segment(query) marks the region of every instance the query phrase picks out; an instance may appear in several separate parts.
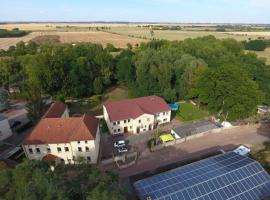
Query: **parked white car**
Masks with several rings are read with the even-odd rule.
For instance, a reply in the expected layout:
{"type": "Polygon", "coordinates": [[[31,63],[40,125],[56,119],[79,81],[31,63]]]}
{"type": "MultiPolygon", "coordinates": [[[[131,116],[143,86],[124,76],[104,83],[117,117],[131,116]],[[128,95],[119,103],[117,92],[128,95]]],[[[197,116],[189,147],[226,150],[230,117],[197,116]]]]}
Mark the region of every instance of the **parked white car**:
{"type": "Polygon", "coordinates": [[[118,147],[118,152],[121,153],[129,152],[127,151],[129,150],[125,147],[120,147],[119,149],[118,147]]]}
{"type": "Polygon", "coordinates": [[[116,148],[125,147],[126,146],[126,142],[123,140],[119,140],[120,141],[116,141],[114,144],[115,149],[116,148]]]}

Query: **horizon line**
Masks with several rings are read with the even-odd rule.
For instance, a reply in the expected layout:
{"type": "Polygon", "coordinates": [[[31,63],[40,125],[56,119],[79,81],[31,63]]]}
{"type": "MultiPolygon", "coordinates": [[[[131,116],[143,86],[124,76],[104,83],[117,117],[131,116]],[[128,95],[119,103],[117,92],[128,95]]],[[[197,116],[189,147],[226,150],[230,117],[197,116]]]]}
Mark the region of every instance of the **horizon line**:
{"type": "Polygon", "coordinates": [[[104,21],[80,21],[57,21],[36,21],[32,20],[30,21],[0,21],[0,25],[3,24],[14,24],[33,23],[56,23],[54,24],[61,23],[69,23],[73,24],[77,23],[88,24],[86,23],[93,24],[95,23],[100,24],[143,24],[187,24],[194,25],[192,24],[198,25],[202,24],[217,25],[265,25],[269,26],[270,24],[270,23],[257,23],[253,22],[249,23],[245,22],[246,23],[240,22],[197,22],[166,22],[162,21],[158,22],[144,21],[104,21]]]}

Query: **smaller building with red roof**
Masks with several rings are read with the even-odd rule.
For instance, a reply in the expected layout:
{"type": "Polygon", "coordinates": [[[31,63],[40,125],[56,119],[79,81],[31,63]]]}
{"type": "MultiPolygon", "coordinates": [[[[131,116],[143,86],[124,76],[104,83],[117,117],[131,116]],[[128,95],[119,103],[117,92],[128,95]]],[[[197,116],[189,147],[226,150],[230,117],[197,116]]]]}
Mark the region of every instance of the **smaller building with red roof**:
{"type": "Polygon", "coordinates": [[[69,116],[68,108],[67,105],[60,102],[56,102],[52,103],[50,107],[44,115],[43,118],[68,118],[69,116]]]}
{"type": "Polygon", "coordinates": [[[114,102],[108,102],[103,106],[103,110],[104,118],[111,134],[134,133],[138,134],[146,131],[150,131],[154,129],[158,125],[170,122],[171,116],[171,110],[167,103],[160,97],[156,96],[146,96],[148,97],[143,97],[132,99],[123,100],[114,102]]]}
{"type": "Polygon", "coordinates": [[[65,113],[68,107],[64,106],[60,103],[54,103],[36,126],[28,137],[23,141],[22,145],[27,158],[31,159],[42,160],[47,160],[52,158],[56,158],[61,161],[65,163],[75,163],[79,160],[83,160],[83,159],[89,163],[97,163],[99,151],[100,136],[99,127],[99,119],[93,116],[84,114],[82,117],[76,117],[66,118],[65,113]]]}

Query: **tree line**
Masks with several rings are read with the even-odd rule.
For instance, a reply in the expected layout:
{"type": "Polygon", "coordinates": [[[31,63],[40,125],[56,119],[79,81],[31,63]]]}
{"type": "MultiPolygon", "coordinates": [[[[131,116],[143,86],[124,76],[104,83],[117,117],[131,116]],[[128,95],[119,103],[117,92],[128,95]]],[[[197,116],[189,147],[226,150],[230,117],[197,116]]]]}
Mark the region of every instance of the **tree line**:
{"type": "Polygon", "coordinates": [[[258,59],[256,54],[245,52],[244,44],[233,39],[216,39],[213,35],[194,39],[188,39],[181,41],[154,40],[147,43],[143,43],[138,47],[133,48],[130,44],[127,49],[121,50],[115,48],[111,45],[105,48],[96,44],[79,44],[75,45],[67,44],[45,44],[39,45],[31,41],[28,45],[20,43],[6,51],[2,51],[2,55],[9,56],[9,58],[0,62],[0,85],[8,87],[10,83],[20,81],[26,90],[39,91],[44,94],[49,94],[55,97],[85,97],[96,94],[102,94],[109,86],[118,84],[127,86],[131,97],[135,97],[156,94],[171,102],[181,99],[196,99],[211,112],[225,115],[232,120],[246,117],[255,113],[258,104],[270,105],[270,67],[262,60],[258,59]],[[112,51],[119,51],[116,56],[112,56],[112,51]]]}
{"type": "Polygon", "coordinates": [[[19,28],[15,28],[11,30],[4,29],[0,29],[0,38],[16,37],[21,37],[26,35],[30,33],[29,31],[24,31],[17,29],[19,28]]]}
{"type": "Polygon", "coordinates": [[[118,179],[116,175],[109,172],[102,173],[101,171],[94,167],[87,164],[73,165],[58,165],[53,172],[49,163],[42,161],[27,160],[13,168],[0,167],[0,193],[1,199],[10,200],[18,199],[33,200],[39,199],[50,200],[71,200],[75,199],[90,200],[122,200],[126,199],[123,192],[119,187],[118,183],[118,179]]]}

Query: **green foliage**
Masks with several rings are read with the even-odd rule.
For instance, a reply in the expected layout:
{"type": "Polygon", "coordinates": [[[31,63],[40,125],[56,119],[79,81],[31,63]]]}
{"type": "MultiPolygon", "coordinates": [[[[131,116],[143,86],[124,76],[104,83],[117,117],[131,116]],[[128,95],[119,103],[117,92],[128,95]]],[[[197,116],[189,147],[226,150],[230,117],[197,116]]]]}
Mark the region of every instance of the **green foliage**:
{"type": "Polygon", "coordinates": [[[103,80],[99,77],[95,79],[93,85],[95,94],[102,94],[103,90],[104,90],[102,81],[103,80]]]}
{"type": "Polygon", "coordinates": [[[200,109],[192,104],[190,103],[182,103],[181,102],[179,112],[178,110],[177,115],[181,120],[186,121],[188,121],[199,120],[204,118],[208,116],[208,112],[200,109]]]}
{"type": "Polygon", "coordinates": [[[5,90],[1,88],[0,89],[0,111],[1,111],[8,108],[8,92],[5,90]]]}
{"type": "Polygon", "coordinates": [[[130,82],[135,80],[134,73],[135,75],[135,67],[132,59],[134,54],[131,50],[123,50],[116,58],[116,78],[119,84],[130,83],[130,82]]]}
{"type": "Polygon", "coordinates": [[[233,120],[250,116],[256,112],[257,105],[261,104],[263,102],[264,96],[263,92],[259,88],[258,84],[254,81],[248,76],[247,72],[237,67],[231,66],[225,66],[217,68],[207,70],[200,79],[197,86],[197,92],[199,100],[203,103],[207,105],[208,109],[213,112],[217,112],[222,113],[227,116],[229,120],[233,120]]]}
{"type": "Polygon", "coordinates": [[[45,104],[42,99],[40,88],[33,83],[34,82],[29,82],[28,85],[28,99],[26,107],[27,111],[28,118],[33,122],[35,123],[39,121],[39,120],[45,112],[46,109],[45,104]]]}
{"type": "MultiPolygon", "coordinates": [[[[109,52],[114,50],[113,46],[109,45],[104,50],[101,45],[93,44],[78,44],[74,46],[66,44],[47,44],[39,45],[32,42],[27,45],[20,43],[6,51],[0,53],[11,57],[0,62],[0,86],[7,88],[12,84],[17,82],[21,83],[22,90],[25,90],[25,86],[30,82],[36,86],[42,94],[48,94],[55,97],[60,95],[64,98],[71,97],[80,98],[102,93],[110,86],[116,83],[127,86],[129,90],[129,96],[134,97],[150,95],[157,95],[163,97],[166,101],[171,102],[180,99],[185,99],[202,97],[200,92],[204,89],[200,85],[201,78],[205,77],[210,79],[205,72],[214,69],[218,70],[227,68],[231,71],[231,66],[244,73],[250,85],[255,89],[255,94],[258,90],[262,90],[266,98],[263,100],[261,92],[258,96],[261,100],[254,100],[251,106],[253,110],[256,103],[264,103],[270,105],[270,83],[269,85],[270,72],[269,67],[253,53],[246,53],[244,50],[244,44],[233,39],[217,39],[213,36],[207,36],[194,39],[188,39],[181,41],[152,40],[151,42],[141,44],[138,48],[132,49],[130,44],[127,50],[123,50],[114,58],[109,52]],[[256,87],[249,81],[254,81],[256,87]]],[[[231,117],[233,119],[250,115],[254,112],[249,111],[245,111],[245,106],[240,109],[238,100],[242,98],[232,98],[230,104],[234,109],[234,113],[239,112],[239,114],[231,117]]],[[[212,105],[215,100],[211,95],[203,98],[204,103],[207,104],[211,111],[215,113],[219,113],[221,108],[216,108],[212,109],[212,105]]],[[[227,77],[219,77],[218,82],[222,85],[225,79],[231,87],[237,87],[233,81],[227,81],[227,77]]],[[[244,97],[249,97],[250,90],[243,90],[241,94],[244,97]]],[[[209,92],[213,90],[215,85],[210,85],[204,84],[209,92]]],[[[219,28],[228,28],[224,26],[219,28]]]]}
{"type": "Polygon", "coordinates": [[[21,37],[26,35],[30,33],[31,32],[23,31],[19,30],[18,28],[14,28],[13,30],[0,29],[0,38],[4,38],[17,37],[21,37]]]}
{"type": "Polygon", "coordinates": [[[260,51],[264,51],[267,47],[268,45],[268,41],[264,40],[252,40],[248,41],[245,41],[243,42],[245,46],[245,49],[248,50],[260,51]]]}
{"type": "Polygon", "coordinates": [[[19,165],[14,169],[0,170],[0,178],[1,182],[0,191],[1,196],[8,200],[21,199],[27,199],[31,200],[42,199],[50,200],[57,199],[66,199],[64,191],[59,188],[56,181],[58,177],[51,174],[49,167],[47,164],[40,161],[26,161],[19,165]]]}
{"type": "Polygon", "coordinates": [[[103,87],[109,87],[114,79],[114,65],[113,58],[107,50],[103,49],[101,45],[91,44],[79,44],[75,46],[69,45],[58,45],[48,44],[38,45],[32,42],[27,46],[23,43],[19,43],[12,49],[7,51],[6,53],[12,56],[10,59],[0,62],[0,78],[0,86],[8,87],[9,83],[28,81],[32,82],[38,87],[39,87],[42,93],[49,94],[53,96],[61,95],[65,97],[83,97],[103,92],[103,87]],[[98,84],[95,92],[93,87],[98,84]]]}
{"type": "Polygon", "coordinates": [[[43,200],[87,199],[108,200],[110,199],[117,200],[124,200],[125,198],[121,190],[119,189],[117,177],[111,173],[102,173],[97,169],[86,164],[76,165],[60,165],[56,167],[55,171],[51,171],[48,163],[40,161],[33,161],[27,160],[20,164],[14,169],[4,169],[0,171],[0,179],[1,183],[0,188],[0,196],[7,200],[18,200],[25,199],[34,200],[38,199],[43,200]]]}

